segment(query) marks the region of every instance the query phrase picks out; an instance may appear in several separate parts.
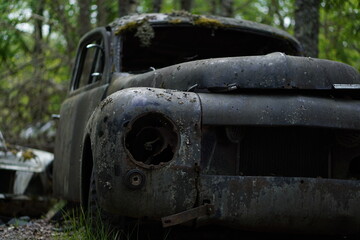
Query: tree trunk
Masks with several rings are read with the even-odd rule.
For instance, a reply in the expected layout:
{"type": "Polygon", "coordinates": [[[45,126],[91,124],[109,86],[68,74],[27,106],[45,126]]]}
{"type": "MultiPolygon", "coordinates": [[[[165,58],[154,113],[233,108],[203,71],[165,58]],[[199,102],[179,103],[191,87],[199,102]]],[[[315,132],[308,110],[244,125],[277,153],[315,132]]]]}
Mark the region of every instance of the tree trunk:
{"type": "Polygon", "coordinates": [[[69,59],[66,61],[70,62],[70,59],[72,59],[74,51],[75,51],[79,37],[79,34],[73,34],[77,32],[74,25],[70,23],[69,18],[65,10],[65,6],[61,1],[57,0],[53,0],[49,2],[54,15],[56,15],[56,18],[62,23],[60,24],[62,31],[62,33],[66,41],[67,45],[66,50],[67,48],[67,53],[66,57],[69,59]]]}
{"type": "Polygon", "coordinates": [[[106,3],[106,0],[97,0],[97,26],[105,26],[107,24],[108,18],[108,11],[106,3]]]}
{"type": "Polygon", "coordinates": [[[221,3],[221,15],[227,17],[233,17],[234,13],[234,1],[232,0],[222,0],[221,3]]]}
{"type": "Polygon", "coordinates": [[[304,50],[304,55],[311,57],[318,57],[318,46],[319,24],[319,8],[320,0],[295,0],[295,37],[302,43],[304,50]]]}
{"type": "Polygon", "coordinates": [[[31,115],[33,120],[36,121],[40,120],[43,116],[44,112],[44,105],[47,104],[43,101],[44,89],[43,83],[44,77],[44,69],[45,67],[43,53],[43,33],[42,29],[43,25],[43,20],[42,18],[44,11],[45,0],[39,0],[33,2],[33,9],[32,9],[35,14],[34,22],[34,48],[32,57],[33,61],[33,74],[32,78],[33,84],[27,86],[20,90],[24,91],[23,96],[27,96],[36,95],[36,98],[33,98],[33,100],[28,102],[27,107],[32,108],[31,115]]]}
{"type": "Polygon", "coordinates": [[[190,12],[192,8],[192,2],[194,1],[190,0],[180,0],[180,6],[181,10],[184,10],[190,12]]]}
{"type": "Polygon", "coordinates": [[[79,27],[78,31],[81,36],[82,36],[86,33],[91,30],[90,14],[90,10],[91,0],[78,0],[79,7],[78,26],[79,27]]]}
{"type": "Polygon", "coordinates": [[[33,58],[34,74],[34,80],[39,81],[43,79],[44,62],[43,53],[43,33],[42,29],[43,25],[43,19],[41,19],[42,15],[43,17],[45,0],[37,0],[39,1],[34,1],[33,12],[36,14],[34,20],[34,46],[32,58],[33,58]]]}
{"type": "Polygon", "coordinates": [[[162,0],[153,0],[153,12],[159,13],[161,10],[162,4],[162,0]]]}
{"type": "Polygon", "coordinates": [[[138,1],[136,0],[118,0],[119,17],[125,16],[136,12],[136,9],[138,5],[138,1]]]}
{"type": "Polygon", "coordinates": [[[210,13],[213,15],[217,15],[217,14],[218,10],[217,12],[218,1],[216,0],[210,0],[210,13]]]}
{"type": "MultiPolygon", "coordinates": [[[[44,20],[37,18],[35,18],[34,31],[34,37],[35,41],[34,46],[34,54],[36,58],[37,58],[41,57],[42,53],[42,45],[43,35],[42,28],[43,24],[42,21],[44,20]]],[[[35,1],[35,5],[33,11],[37,16],[43,16],[44,8],[44,0],[38,0],[40,1],[35,1]]]]}

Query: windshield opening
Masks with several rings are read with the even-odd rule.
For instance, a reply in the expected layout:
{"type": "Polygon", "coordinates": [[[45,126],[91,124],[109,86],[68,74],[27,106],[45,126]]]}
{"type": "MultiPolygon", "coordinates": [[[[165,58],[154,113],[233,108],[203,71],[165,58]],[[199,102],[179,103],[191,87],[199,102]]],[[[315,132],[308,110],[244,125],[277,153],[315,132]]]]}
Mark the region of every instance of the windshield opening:
{"type": "Polygon", "coordinates": [[[266,36],[251,32],[246,32],[234,29],[217,29],[189,26],[156,26],[154,29],[154,38],[152,38],[149,46],[142,46],[139,39],[134,32],[126,32],[121,35],[122,41],[121,64],[120,68],[122,72],[139,73],[148,71],[180,63],[191,61],[211,58],[232,57],[241,56],[264,55],[273,52],[282,52],[289,55],[300,55],[288,39],[284,38],[280,39],[273,36],[266,36]]]}

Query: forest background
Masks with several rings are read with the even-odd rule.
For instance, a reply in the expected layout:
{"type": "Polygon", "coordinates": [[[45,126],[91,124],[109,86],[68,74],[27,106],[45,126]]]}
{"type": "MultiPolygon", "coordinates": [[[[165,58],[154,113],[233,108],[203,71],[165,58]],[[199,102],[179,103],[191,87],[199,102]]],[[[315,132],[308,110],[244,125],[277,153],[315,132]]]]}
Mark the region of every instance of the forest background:
{"type": "Polygon", "coordinates": [[[61,103],[66,96],[77,46],[78,42],[82,35],[94,27],[106,25],[118,17],[133,13],[162,12],[169,13],[173,11],[185,10],[195,14],[204,14],[219,15],[254,21],[274,26],[284,30],[295,36],[305,45],[305,55],[339,61],[351,65],[360,71],[360,0],[176,0],[0,0],[0,129],[8,142],[51,150],[54,142],[54,123],[51,119],[51,115],[59,112],[61,103]]]}

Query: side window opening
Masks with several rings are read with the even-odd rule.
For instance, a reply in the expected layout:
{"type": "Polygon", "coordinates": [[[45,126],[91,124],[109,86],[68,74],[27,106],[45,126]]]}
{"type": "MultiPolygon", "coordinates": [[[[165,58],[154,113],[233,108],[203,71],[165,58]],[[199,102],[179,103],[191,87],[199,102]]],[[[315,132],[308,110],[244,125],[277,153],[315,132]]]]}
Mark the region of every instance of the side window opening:
{"type": "Polygon", "coordinates": [[[96,82],[100,80],[102,76],[104,68],[104,62],[105,58],[104,53],[104,45],[101,36],[100,36],[87,42],[84,43],[80,49],[81,52],[78,58],[77,67],[75,74],[75,80],[73,86],[73,90],[83,87],[96,82]]]}
{"type": "Polygon", "coordinates": [[[101,79],[103,71],[104,65],[104,53],[103,46],[100,42],[100,44],[90,44],[85,47],[89,50],[88,51],[93,48],[93,53],[92,53],[94,56],[91,68],[89,79],[89,84],[93,83],[101,79]]]}

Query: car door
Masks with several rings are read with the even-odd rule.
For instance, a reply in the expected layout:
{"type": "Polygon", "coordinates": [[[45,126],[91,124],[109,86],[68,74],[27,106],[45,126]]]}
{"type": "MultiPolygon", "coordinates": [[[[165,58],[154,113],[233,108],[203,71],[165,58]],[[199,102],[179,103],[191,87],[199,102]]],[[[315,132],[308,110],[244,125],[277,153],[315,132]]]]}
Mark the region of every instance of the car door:
{"type": "Polygon", "coordinates": [[[80,201],[80,160],[85,129],[88,120],[94,109],[105,96],[109,84],[110,74],[110,58],[109,54],[110,50],[109,37],[110,33],[104,28],[97,28],[83,37],[79,45],[68,96],[61,107],[55,147],[54,175],[54,192],[55,196],[59,196],[71,201],[80,201]]]}

